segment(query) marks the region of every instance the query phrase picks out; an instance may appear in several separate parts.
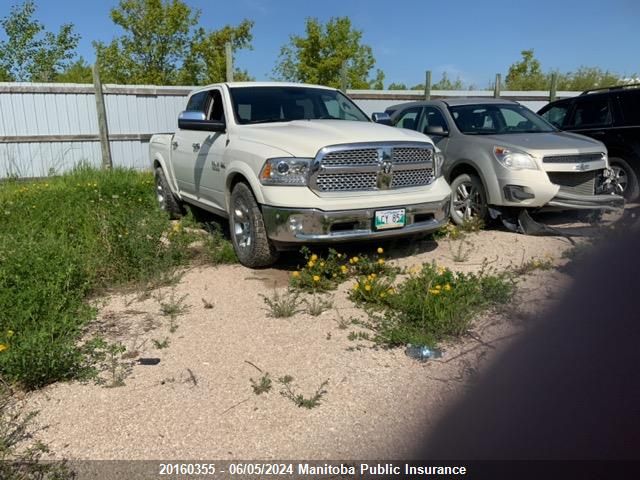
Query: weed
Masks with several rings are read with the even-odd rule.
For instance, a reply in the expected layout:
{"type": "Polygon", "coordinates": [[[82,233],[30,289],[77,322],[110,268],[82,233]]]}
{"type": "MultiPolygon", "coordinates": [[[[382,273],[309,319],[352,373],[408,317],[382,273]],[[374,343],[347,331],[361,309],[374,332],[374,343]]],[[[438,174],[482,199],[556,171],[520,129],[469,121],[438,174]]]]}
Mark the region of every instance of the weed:
{"type": "Polygon", "coordinates": [[[212,309],[214,308],[214,304],[213,303],[208,301],[203,298],[201,298],[203,304],[203,308],[206,309],[212,309]]]}
{"type": "Polygon", "coordinates": [[[352,330],[347,337],[349,341],[361,341],[359,340],[369,341],[371,340],[370,336],[367,332],[357,331],[359,332],[353,331],[352,330]]]}
{"type": "Polygon", "coordinates": [[[320,405],[322,399],[327,392],[325,388],[328,384],[328,379],[320,384],[313,396],[306,398],[301,394],[295,392],[293,384],[293,377],[289,375],[285,375],[284,377],[280,377],[278,381],[283,387],[280,392],[284,397],[289,399],[300,408],[312,409],[320,405]]]}
{"type": "Polygon", "coordinates": [[[252,387],[253,391],[256,395],[260,395],[263,393],[268,393],[272,388],[272,381],[268,372],[267,372],[261,377],[257,383],[252,377],[250,380],[252,387]]]}
{"type": "Polygon", "coordinates": [[[380,276],[374,273],[368,275],[359,277],[350,291],[349,296],[352,301],[359,304],[365,304],[369,306],[377,306],[381,307],[387,304],[390,296],[394,294],[393,281],[393,277],[380,276]]]}
{"type": "Polygon", "coordinates": [[[307,304],[306,312],[313,316],[318,316],[325,312],[333,307],[333,300],[330,298],[324,298],[321,296],[314,294],[311,298],[311,300],[307,299],[302,300],[307,304]]]}
{"type": "Polygon", "coordinates": [[[157,349],[164,349],[169,347],[169,341],[168,337],[166,337],[162,340],[152,339],[153,346],[157,349]]]}
{"type": "Polygon", "coordinates": [[[299,312],[300,312],[299,307],[300,303],[299,298],[299,293],[291,290],[287,290],[281,294],[275,289],[273,295],[269,297],[262,295],[264,301],[268,308],[269,316],[276,318],[287,318],[292,316],[299,312]]]}
{"type": "Polygon", "coordinates": [[[124,380],[131,370],[131,365],[121,361],[126,348],[125,346],[119,343],[109,343],[100,337],[96,337],[86,343],[84,347],[89,356],[91,365],[97,370],[96,374],[94,377],[99,384],[103,384],[108,388],[123,386],[125,385],[124,380]],[[100,378],[97,373],[106,372],[108,379],[100,378]]]}
{"type": "Polygon", "coordinates": [[[456,240],[457,246],[454,248],[450,239],[448,242],[452,257],[451,257],[454,262],[459,263],[463,263],[469,260],[470,255],[474,248],[472,243],[468,241],[463,237],[456,240]]]}
{"type": "Polygon", "coordinates": [[[526,275],[532,272],[538,270],[550,270],[553,266],[553,258],[548,255],[541,259],[535,257],[526,261],[524,259],[524,253],[523,258],[520,265],[512,269],[516,275],[526,275]]]}
{"type": "Polygon", "coordinates": [[[177,330],[178,326],[176,321],[177,317],[185,313],[190,307],[183,302],[188,295],[189,294],[185,294],[180,297],[176,297],[175,289],[172,289],[170,296],[165,302],[165,298],[159,294],[155,297],[160,305],[160,312],[170,320],[169,327],[170,332],[173,333],[177,330]]]}
{"type": "Polygon", "coordinates": [[[9,381],[18,382],[26,389],[36,388],[58,380],[77,378],[82,375],[86,360],[78,343],[86,324],[95,317],[95,311],[85,301],[108,289],[175,281],[176,268],[206,256],[206,262],[228,261],[229,242],[220,237],[208,236],[211,248],[197,253],[186,247],[201,236],[182,226],[192,221],[188,217],[172,225],[166,214],[156,206],[152,174],[122,169],[104,171],[81,167],[68,174],[39,181],[17,182],[1,182],[0,187],[0,214],[3,226],[0,233],[0,332],[15,331],[8,348],[0,353],[0,371],[9,381]],[[222,251],[218,257],[206,254],[206,250],[222,251]]]}

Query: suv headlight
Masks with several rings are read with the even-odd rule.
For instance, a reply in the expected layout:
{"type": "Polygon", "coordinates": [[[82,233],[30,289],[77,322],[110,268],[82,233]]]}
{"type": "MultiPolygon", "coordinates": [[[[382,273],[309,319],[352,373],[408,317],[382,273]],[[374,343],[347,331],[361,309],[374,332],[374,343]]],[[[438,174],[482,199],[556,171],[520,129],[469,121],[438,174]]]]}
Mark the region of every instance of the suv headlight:
{"type": "Polygon", "coordinates": [[[273,158],[266,161],[260,173],[260,180],[263,185],[298,186],[306,186],[308,183],[308,175],[310,166],[312,159],[286,157],[282,158],[273,158]]]}
{"type": "Polygon", "coordinates": [[[499,146],[494,146],[493,150],[494,156],[498,162],[506,168],[512,170],[520,170],[527,169],[538,170],[537,164],[532,156],[524,152],[499,146]]]}

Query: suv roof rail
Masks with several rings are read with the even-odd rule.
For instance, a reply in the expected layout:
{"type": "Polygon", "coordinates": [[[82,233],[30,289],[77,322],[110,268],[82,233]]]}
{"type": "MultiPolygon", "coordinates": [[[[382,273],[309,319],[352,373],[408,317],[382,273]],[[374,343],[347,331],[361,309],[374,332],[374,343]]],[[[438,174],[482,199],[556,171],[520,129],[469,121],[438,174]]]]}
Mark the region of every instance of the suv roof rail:
{"type": "Polygon", "coordinates": [[[630,87],[634,88],[636,87],[640,87],[640,83],[635,83],[631,84],[626,84],[608,87],[597,88],[586,90],[581,93],[581,95],[584,95],[595,92],[606,91],[621,90],[630,87]]]}

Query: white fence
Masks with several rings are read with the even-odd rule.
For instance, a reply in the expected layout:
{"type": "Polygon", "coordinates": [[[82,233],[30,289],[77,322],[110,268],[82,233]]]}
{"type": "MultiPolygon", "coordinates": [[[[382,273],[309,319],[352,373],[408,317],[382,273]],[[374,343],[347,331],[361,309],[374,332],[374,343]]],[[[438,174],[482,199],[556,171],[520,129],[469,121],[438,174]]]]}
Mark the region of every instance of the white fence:
{"type": "MultiPolygon", "coordinates": [[[[0,83],[0,179],[11,176],[26,177],[40,177],[63,172],[82,162],[97,166],[101,166],[101,152],[98,133],[97,112],[93,85],[61,84],[0,83]]],[[[186,96],[193,87],[171,87],[112,85],[103,86],[113,165],[143,169],[149,166],[147,153],[149,138],[153,133],[174,131],[177,126],[177,114],[184,109],[186,96]]],[[[355,90],[347,92],[367,114],[383,110],[393,104],[424,99],[424,93],[420,91],[396,91],[355,90]]],[[[535,111],[547,103],[549,96],[548,91],[522,92],[504,91],[500,97],[519,101],[535,111]]],[[[434,91],[430,92],[433,98],[494,96],[492,91],[434,91]]],[[[580,92],[557,92],[557,98],[575,96],[580,92]]]]}

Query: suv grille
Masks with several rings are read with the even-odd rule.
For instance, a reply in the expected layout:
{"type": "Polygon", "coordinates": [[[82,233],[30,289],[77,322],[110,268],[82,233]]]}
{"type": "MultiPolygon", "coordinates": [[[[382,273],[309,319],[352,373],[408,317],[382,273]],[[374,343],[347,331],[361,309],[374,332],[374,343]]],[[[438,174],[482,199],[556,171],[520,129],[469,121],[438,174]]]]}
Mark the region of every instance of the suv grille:
{"type": "Polygon", "coordinates": [[[419,144],[415,146],[404,144],[397,146],[381,144],[374,144],[365,148],[331,147],[328,153],[319,153],[316,159],[316,168],[311,178],[311,188],[320,192],[370,191],[381,189],[395,189],[429,185],[434,179],[434,167],[433,163],[434,149],[430,144],[419,144]]]}
{"type": "Polygon", "coordinates": [[[560,191],[573,194],[582,195],[594,195],[595,191],[596,175],[598,171],[590,171],[577,173],[569,172],[547,172],[550,180],[553,183],[560,186],[560,191]]]}
{"type": "Polygon", "coordinates": [[[603,158],[601,153],[590,153],[588,154],[565,155],[551,156],[547,156],[543,157],[543,163],[578,163],[596,161],[602,160],[603,158]]]}

